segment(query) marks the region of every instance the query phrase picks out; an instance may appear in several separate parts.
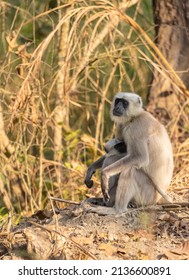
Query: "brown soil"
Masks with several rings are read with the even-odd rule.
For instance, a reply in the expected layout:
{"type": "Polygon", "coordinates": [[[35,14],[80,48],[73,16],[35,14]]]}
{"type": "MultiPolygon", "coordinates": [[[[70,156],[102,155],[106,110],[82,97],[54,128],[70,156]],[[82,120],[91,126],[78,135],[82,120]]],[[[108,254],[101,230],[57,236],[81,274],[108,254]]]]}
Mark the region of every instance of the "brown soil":
{"type": "MultiPolygon", "coordinates": [[[[8,230],[8,224],[2,227],[0,237],[0,257],[5,260],[10,259],[73,259],[77,260],[84,259],[152,259],[189,259],[189,209],[187,205],[181,207],[169,206],[162,207],[158,206],[144,209],[132,209],[123,215],[115,216],[102,216],[92,213],[87,213],[80,205],[69,205],[68,207],[55,212],[46,210],[40,211],[28,218],[24,218],[18,225],[8,230]]],[[[188,190],[185,189],[184,195],[185,201],[189,200],[188,190]]]]}

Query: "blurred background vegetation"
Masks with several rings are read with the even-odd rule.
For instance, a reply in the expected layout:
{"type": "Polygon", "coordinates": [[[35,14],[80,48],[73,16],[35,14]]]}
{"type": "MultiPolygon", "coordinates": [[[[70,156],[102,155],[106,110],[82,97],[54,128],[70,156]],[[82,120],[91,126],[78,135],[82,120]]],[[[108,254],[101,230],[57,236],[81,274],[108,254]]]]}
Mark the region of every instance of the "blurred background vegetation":
{"type": "MultiPolygon", "coordinates": [[[[141,95],[146,106],[150,90],[154,68],[173,84],[178,92],[184,90],[175,76],[170,75],[169,68],[164,62],[163,67],[158,60],[160,55],[153,44],[155,37],[154,20],[151,0],[119,1],[113,1],[48,0],[44,1],[36,0],[10,0],[0,2],[0,26],[1,30],[0,51],[0,146],[0,216],[4,215],[11,209],[21,214],[28,215],[39,209],[44,208],[49,202],[49,195],[79,201],[85,197],[87,192],[91,195],[100,195],[100,188],[97,176],[95,180],[95,186],[89,193],[83,183],[86,167],[103,152],[103,143],[113,136],[112,124],[109,115],[110,103],[115,93],[121,91],[136,92],[141,95]]],[[[170,124],[170,120],[165,123],[172,137],[176,162],[175,179],[188,164],[187,158],[188,154],[188,107],[181,107],[179,118],[174,114],[176,121],[170,124]],[[185,115],[180,126],[178,121],[183,113],[185,115]],[[184,127],[184,133],[179,127],[184,127]]],[[[153,98],[148,110],[155,112],[153,98]]]]}

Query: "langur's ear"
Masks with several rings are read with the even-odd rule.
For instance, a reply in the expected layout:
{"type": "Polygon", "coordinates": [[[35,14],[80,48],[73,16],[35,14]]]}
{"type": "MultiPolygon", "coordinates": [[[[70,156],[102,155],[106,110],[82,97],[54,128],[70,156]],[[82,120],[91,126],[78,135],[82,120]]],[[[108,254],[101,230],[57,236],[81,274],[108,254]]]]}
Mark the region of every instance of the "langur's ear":
{"type": "Polygon", "coordinates": [[[138,97],[138,104],[143,105],[141,97],[138,97]]]}

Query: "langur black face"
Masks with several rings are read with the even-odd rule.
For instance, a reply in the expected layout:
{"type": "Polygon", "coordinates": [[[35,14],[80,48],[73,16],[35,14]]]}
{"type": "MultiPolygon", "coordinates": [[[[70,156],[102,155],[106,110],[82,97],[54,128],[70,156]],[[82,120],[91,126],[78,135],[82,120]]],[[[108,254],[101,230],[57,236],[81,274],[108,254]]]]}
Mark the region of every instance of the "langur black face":
{"type": "Polygon", "coordinates": [[[116,98],[114,103],[113,114],[115,116],[119,117],[125,115],[125,111],[126,111],[129,105],[129,102],[126,100],[122,98],[116,98]]]}
{"type": "Polygon", "coordinates": [[[110,115],[113,122],[123,124],[126,122],[131,120],[130,119],[139,115],[140,115],[143,110],[142,105],[142,100],[140,96],[134,93],[120,92],[121,93],[117,93],[112,103],[111,108],[110,115]]]}

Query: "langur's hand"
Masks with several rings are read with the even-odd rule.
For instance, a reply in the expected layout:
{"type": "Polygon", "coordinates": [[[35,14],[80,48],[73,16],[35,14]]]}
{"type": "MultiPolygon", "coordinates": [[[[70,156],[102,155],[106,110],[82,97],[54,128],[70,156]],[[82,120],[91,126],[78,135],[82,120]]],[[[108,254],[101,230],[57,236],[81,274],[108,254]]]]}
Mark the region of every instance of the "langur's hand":
{"type": "Polygon", "coordinates": [[[93,180],[91,180],[92,176],[95,172],[93,169],[88,168],[86,176],[84,182],[88,188],[92,188],[93,184],[93,180]]]}

